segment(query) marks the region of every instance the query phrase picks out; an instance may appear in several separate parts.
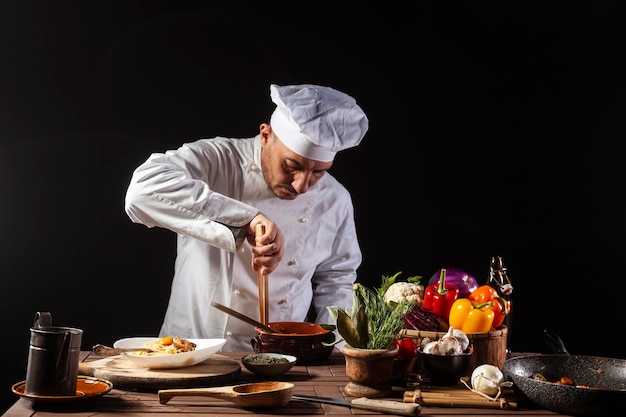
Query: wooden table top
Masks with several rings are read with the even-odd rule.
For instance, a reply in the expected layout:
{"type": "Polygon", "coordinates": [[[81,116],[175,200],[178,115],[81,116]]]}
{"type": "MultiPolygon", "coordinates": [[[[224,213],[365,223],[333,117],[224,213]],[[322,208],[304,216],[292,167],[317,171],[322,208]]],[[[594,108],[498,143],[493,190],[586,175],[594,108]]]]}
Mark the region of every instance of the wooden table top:
{"type": "MultiPolygon", "coordinates": [[[[344,406],[324,404],[292,399],[286,406],[269,410],[256,410],[246,409],[234,403],[217,398],[207,397],[175,397],[166,404],[159,404],[157,392],[144,392],[116,389],[114,385],[112,390],[104,395],[86,400],[68,404],[47,404],[33,403],[29,398],[18,398],[15,404],[4,413],[2,417],[39,417],[59,415],[67,415],[69,411],[73,417],[109,416],[113,414],[121,416],[146,417],[159,414],[187,415],[192,416],[209,414],[214,417],[228,417],[236,415],[261,414],[265,416],[308,416],[331,415],[335,417],[367,415],[382,415],[377,412],[352,408],[344,406]]],[[[348,382],[346,374],[344,356],[336,350],[323,365],[295,366],[287,373],[275,378],[279,381],[287,381],[295,384],[295,394],[312,395],[342,399],[355,399],[344,393],[343,389],[348,382]]],[[[425,404],[421,406],[421,415],[446,416],[472,415],[511,416],[547,416],[560,414],[538,408],[530,404],[517,402],[514,408],[504,409],[489,407],[430,406],[425,404]]],[[[392,394],[383,400],[403,402],[406,397],[407,387],[395,386],[392,394]]],[[[235,384],[262,381],[259,377],[254,376],[245,367],[241,366],[241,375],[235,384]]],[[[226,352],[221,354],[237,361],[248,352],[226,352]]],[[[90,361],[103,358],[84,351],[82,361],[90,361]]]]}

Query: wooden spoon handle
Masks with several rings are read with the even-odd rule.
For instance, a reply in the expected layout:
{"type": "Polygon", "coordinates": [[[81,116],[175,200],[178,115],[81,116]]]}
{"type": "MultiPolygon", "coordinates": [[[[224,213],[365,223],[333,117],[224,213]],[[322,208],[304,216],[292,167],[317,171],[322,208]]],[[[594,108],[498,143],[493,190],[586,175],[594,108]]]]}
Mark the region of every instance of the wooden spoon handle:
{"type": "Polygon", "coordinates": [[[263,324],[230,308],[216,302],[211,302],[212,306],[219,309],[224,312],[249,324],[264,330],[270,333],[282,333],[287,334],[288,332],[278,330],[263,324]]]}
{"type": "MultiPolygon", "coordinates": [[[[267,325],[269,320],[268,301],[269,293],[268,286],[268,279],[267,275],[264,275],[257,271],[257,279],[259,298],[259,312],[260,320],[259,320],[262,324],[267,325]]],[[[262,236],[265,231],[264,225],[260,224],[256,224],[255,234],[256,238],[262,236]]]]}
{"type": "Polygon", "coordinates": [[[164,389],[158,391],[158,395],[160,404],[165,404],[175,396],[203,396],[214,397],[230,401],[236,402],[236,394],[230,387],[219,387],[217,388],[198,388],[176,389],[164,389]]]}
{"type": "Polygon", "coordinates": [[[97,344],[93,346],[92,350],[94,354],[105,356],[112,355],[117,355],[121,354],[125,352],[138,352],[142,351],[149,352],[154,352],[150,349],[146,348],[116,348],[103,345],[97,344]]]}

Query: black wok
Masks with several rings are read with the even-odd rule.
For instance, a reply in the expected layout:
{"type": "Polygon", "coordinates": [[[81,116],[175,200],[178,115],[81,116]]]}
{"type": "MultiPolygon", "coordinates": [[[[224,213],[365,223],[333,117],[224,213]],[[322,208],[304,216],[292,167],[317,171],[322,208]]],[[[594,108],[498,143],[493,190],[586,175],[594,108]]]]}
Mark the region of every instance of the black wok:
{"type": "Polygon", "coordinates": [[[506,380],[513,382],[514,388],[519,396],[528,400],[545,409],[560,413],[578,416],[603,416],[614,415],[626,407],[626,360],[592,356],[572,355],[563,347],[561,354],[542,354],[516,357],[508,359],[504,362],[502,370],[506,380]],[[563,377],[568,377],[574,382],[574,386],[566,385],[559,385],[551,381],[558,381],[563,377]],[[540,381],[533,378],[536,373],[542,374],[549,382],[540,381]],[[575,387],[575,385],[583,385],[590,388],[575,387]]]}

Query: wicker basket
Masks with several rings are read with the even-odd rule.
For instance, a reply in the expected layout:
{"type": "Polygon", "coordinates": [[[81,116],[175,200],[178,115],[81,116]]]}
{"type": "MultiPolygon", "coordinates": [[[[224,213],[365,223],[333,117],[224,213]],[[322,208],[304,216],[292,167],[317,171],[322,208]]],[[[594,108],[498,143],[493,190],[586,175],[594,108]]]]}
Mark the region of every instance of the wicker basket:
{"type": "MultiPolygon", "coordinates": [[[[502,369],[503,365],[507,358],[507,327],[503,325],[490,332],[467,334],[470,344],[473,348],[472,369],[482,364],[490,364],[502,369]]],[[[423,338],[429,338],[435,341],[443,336],[448,332],[423,331],[407,329],[403,329],[401,334],[403,338],[411,338],[420,347],[423,338]]]]}

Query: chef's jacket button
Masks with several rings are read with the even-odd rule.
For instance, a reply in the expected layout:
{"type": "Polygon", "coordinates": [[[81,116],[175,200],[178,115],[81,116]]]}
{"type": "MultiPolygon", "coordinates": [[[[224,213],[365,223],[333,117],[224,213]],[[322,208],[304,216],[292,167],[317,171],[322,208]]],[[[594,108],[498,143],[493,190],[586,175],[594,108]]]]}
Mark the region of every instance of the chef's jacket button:
{"type": "Polygon", "coordinates": [[[249,167],[249,171],[256,172],[260,171],[259,170],[258,166],[255,164],[251,164],[249,167]]]}
{"type": "Polygon", "coordinates": [[[240,290],[234,290],[233,293],[235,295],[240,295],[240,290]]]}
{"type": "Polygon", "coordinates": [[[309,220],[305,217],[302,217],[298,219],[298,222],[303,223],[307,223],[308,221],[309,220]]]}
{"type": "Polygon", "coordinates": [[[290,266],[294,266],[298,263],[294,260],[289,260],[291,261],[288,261],[287,265],[290,266]]]}
{"type": "Polygon", "coordinates": [[[280,299],[278,303],[279,305],[288,303],[288,299],[285,297],[284,297],[280,299]]]}
{"type": "Polygon", "coordinates": [[[227,331],[226,334],[226,336],[230,336],[228,337],[232,336],[232,332],[231,331],[227,331]]]}

